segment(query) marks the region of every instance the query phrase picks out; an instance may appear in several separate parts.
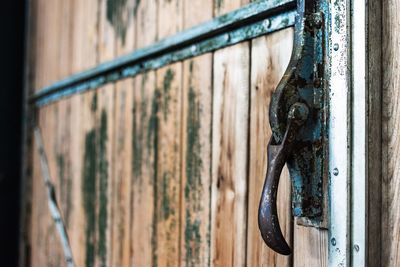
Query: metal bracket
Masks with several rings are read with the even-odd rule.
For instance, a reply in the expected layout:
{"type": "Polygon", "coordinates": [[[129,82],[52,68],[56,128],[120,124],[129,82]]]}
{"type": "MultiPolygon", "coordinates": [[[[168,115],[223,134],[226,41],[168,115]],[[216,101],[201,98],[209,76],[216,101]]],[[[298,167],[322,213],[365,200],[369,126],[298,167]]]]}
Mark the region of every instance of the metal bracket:
{"type": "Polygon", "coordinates": [[[295,44],[291,62],[281,82],[278,86],[271,100],[270,113],[270,122],[274,139],[279,142],[283,139],[287,126],[287,115],[291,106],[297,102],[306,104],[309,109],[309,115],[304,126],[298,132],[292,154],[288,157],[287,163],[293,183],[292,202],[293,216],[307,218],[311,222],[317,223],[321,220],[323,203],[322,188],[322,179],[325,155],[325,122],[324,79],[324,64],[323,13],[307,13],[307,9],[303,14],[300,13],[296,19],[295,44]]]}
{"type": "Polygon", "coordinates": [[[324,79],[326,66],[325,27],[323,9],[316,0],[298,0],[295,28],[294,47],[290,63],[283,77],[272,96],[269,115],[272,132],[272,136],[269,147],[268,171],[260,203],[259,214],[259,227],[265,242],[274,250],[283,254],[289,254],[290,250],[283,238],[280,229],[278,220],[270,219],[277,217],[276,210],[276,189],[271,184],[277,184],[279,179],[281,168],[273,166],[280,163],[275,159],[284,160],[287,164],[292,182],[292,203],[293,215],[298,218],[298,223],[310,226],[323,227],[324,209],[323,177],[326,170],[327,149],[326,122],[326,107],[325,90],[327,86],[324,79]],[[294,106],[305,105],[308,109],[308,116],[295,133],[290,133],[290,113],[294,106]],[[290,145],[286,145],[288,134],[294,134],[293,140],[290,145]],[[265,225],[274,222],[271,226],[265,225]]]}

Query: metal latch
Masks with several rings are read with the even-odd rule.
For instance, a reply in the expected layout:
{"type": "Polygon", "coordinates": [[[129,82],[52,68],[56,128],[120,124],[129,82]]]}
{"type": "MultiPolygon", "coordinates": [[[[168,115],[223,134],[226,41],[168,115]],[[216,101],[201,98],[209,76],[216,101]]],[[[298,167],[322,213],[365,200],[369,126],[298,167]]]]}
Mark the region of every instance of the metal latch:
{"type": "Polygon", "coordinates": [[[309,226],[321,226],[323,219],[324,211],[323,180],[325,168],[327,140],[326,133],[326,109],[325,90],[326,86],[324,82],[326,55],[323,9],[316,0],[299,0],[297,4],[297,14],[295,28],[294,47],[289,65],[283,77],[272,96],[270,107],[269,118],[272,131],[272,136],[268,146],[268,167],[259,207],[258,222],[262,237],[267,245],[278,253],[289,255],[291,251],[281,232],[277,211],[276,199],[280,175],[285,162],[288,167],[292,182],[292,206],[293,216],[298,217],[298,221],[309,226]]]}

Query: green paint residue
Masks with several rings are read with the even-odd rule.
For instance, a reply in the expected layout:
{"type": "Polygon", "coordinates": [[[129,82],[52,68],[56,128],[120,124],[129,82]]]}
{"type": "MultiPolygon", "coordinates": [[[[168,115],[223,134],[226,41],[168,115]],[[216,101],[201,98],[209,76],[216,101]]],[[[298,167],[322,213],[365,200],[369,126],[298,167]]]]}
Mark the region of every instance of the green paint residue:
{"type": "Polygon", "coordinates": [[[171,202],[169,194],[169,192],[170,174],[167,172],[166,171],[163,175],[162,180],[162,190],[161,195],[162,193],[161,204],[162,219],[167,220],[168,220],[169,217],[174,214],[174,211],[172,207],[171,206],[171,202]]]}
{"type": "Polygon", "coordinates": [[[165,74],[164,76],[163,85],[163,93],[162,91],[163,97],[163,101],[162,105],[164,117],[164,121],[168,119],[169,108],[171,97],[170,92],[171,94],[171,88],[172,82],[174,78],[175,74],[172,69],[168,69],[165,74]]]}
{"type": "Polygon", "coordinates": [[[92,112],[96,112],[97,108],[98,103],[97,105],[98,100],[97,97],[97,93],[94,93],[93,96],[91,104],[91,110],[92,112]]]}
{"type": "MultiPolygon", "coordinates": [[[[145,96],[145,92],[146,88],[145,87],[147,79],[147,73],[142,75],[141,88],[140,87],[141,96],[141,101],[138,108],[135,104],[133,111],[133,140],[132,138],[133,146],[133,175],[136,182],[137,180],[141,181],[140,176],[141,178],[142,172],[142,167],[145,150],[143,150],[143,146],[145,141],[145,131],[146,131],[145,127],[140,127],[140,124],[143,124],[147,119],[148,114],[147,113],[148,100],[145,96]],[[137,121],[137,113],[139,107],[140,109],[140,119],[141,120],[137,121]]],[[[151,136],[154,133],[150,133],[151,136]]]]}
{"type": "Polygon", "coordinates": [[[83,181],[82,185],[83,197],[83,203],[86,219],[86,247],[85,266],[89,267],[94,266],[95,254],[95,239],[96,217],[96,167],[97,163],[96,142],[96,134],[95,130],[92,130],[86,134],[85,141],[84,165],[83,168],[83,181]]]}
{"type": "Polygon", "coordinates": [[[195,90],[193,86],[192,78],[193,66],[193,61],[190,62],[190,74],[188,98],[188,113],[186,126],[187,140],[186,165],[185,167],[186,175],[186,182],[184,190],[185,202],[186,202],[185,229],[185,260],[186,266],[198,266],[201,262],[200,254],[201,248],[200,221],[195,217],[197,212],[202,211],[201,202],[203,201],[202,196],[203,193],[201,176],[202,164],[201,154],[200,133],[201,124],[200,123],[200,108],[195,90]]]}
{"type": "Polygon", "coordinates": [[[196,220],[192,223],[191,217],[188,210],[187,209],[187,214],[189,214],[190,215],[186,216],[185,237],[185,247],[186,251],[185,256],[185,266],[199,266],[200,262],[200,246],[201,242],[200,225],[200,221],[196,220]]]}
{"type": "Polygon", "coordinates": [[[64,156],[62,154],[58,154],[56,157],[56,161],[58,170],[58,176],[61,186],[64,186],[65,180],[65,165],[64,156]]]}
{"type": "Polygon", "coordinates": [[[153,148],[155,140],[157,141],[157,137],[158,117],[159,102],[160,96],[160,91],[156,89],[151,105],[151,112],[148,125],[147,134],[147,147],[149,151],[153,148]]]}
{"type": "Polygon", "coordinates": [[[93,129],[86,134],[85,139],[85,149],[83,162],[84,162],[82,177],[83,181],[82,185],[83,203],[86,221],[86,227],[85,231],[86,237],[86,244],[85,266],[94,266],[96,252],[100,259],[100,266],[106,266],[107,248],[107,236],[106,238],[108,213],[107,209],[108,203],[108,199],[107,195],[108,189],[108,176],[107,143],[107,113],[102,109],[99,129],[93,129]],[[96,213],[97,206],[96,203],[99,203],[98,213],[96,213]]]}
{"type": "Polygon", "coordinates": [[[225,0],[215,0],[215,4],[218,11],[219,10],[222,8],[224,1],[225,0]]]}
{"type": "Polygon", "coordinates": [[[132,19],[136,14],[141,0],[135,0],[132,6],[132,1],[122,0],[107,0],[107,6],[106,15],[107,19],[114,29],[118,36],[121,40],[123,45],[125,44],[126,34],[130,23],[131,23],[132,19]]]}
{"type": "MultiPolygon", "coordinates": [[[[160,99],[160,90],[156,89],[151,100],[145,97],[147,78],[147,74],[142,75],[141,94],[141,102],[135,105],[133,111],[132,140],[133,158],[132,171],[135,181],[142,181],[142,169],[144,164],[149,169],[153,169],[152,185],[153,187],[153,206],[154,214],[153,212],[151,239],[152,251],[152,266],[154,267],[158,266],[157,247],[157,227],[159,215],[157,212],[158,206],[159,186],[157,182],[158,166],[158,145],[157,134],[159,121],[158,114],[160,99]],[[150,164],[151,161],[146,160],[150,155],[154,157],[153,165],[150,164]],[[149,103],[151,106],[149,115],[147,111],[149,103]],[[140,117],[136,114],[140,111],[140,117]],[[145,126],[147,121],[147,127],[145,126]]],[[[136,186],[141,186],[139,183],[136,186]]]]}
{"type": "Polygon", "coordinates": [[[100,128],[99,135],[99,151],[98,155],[99,159],[99,208],[98,231],[99,238],[98,247],[98,254],[101,260],[101,266],[106,267],[106,252],[107,254],[106,240],[107,220],[108,214],[107,210],[108,200],[107,196],[108,188],[108,172],[107,149],[106,145],[107,143],[107,115],[104,109],[101,114],[100,128]]]}

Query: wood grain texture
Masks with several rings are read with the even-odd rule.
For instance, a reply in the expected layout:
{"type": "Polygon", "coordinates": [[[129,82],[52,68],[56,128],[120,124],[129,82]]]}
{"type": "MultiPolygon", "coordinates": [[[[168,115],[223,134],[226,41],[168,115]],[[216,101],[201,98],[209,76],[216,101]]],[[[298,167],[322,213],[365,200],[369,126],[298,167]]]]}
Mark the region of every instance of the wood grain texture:
{"type": "Polygon", "coordinates": [[[293,252],[293,266],[306,267],[321,267],[328,266],[328,232],[329,231],[311,227],[306,227],[299,225],[295,223],[294,228],[293,243],[294,241],[293,252]]]}
{"type": "Polygon", "coordinates": [[[366,260],[367,266],[382,266],[382,234],[381,230],[382,226],[382,214],[384,214],[382,207],[382,190],[383,186],[382,173],[382,160],[377,160],[382,158],[382,39],[382,1],[368,1],[367,12],[367,39],[367,60],[368,112],[367,130],[368,132],[368,168],[367,173],[368,177],[367,194],[367,239],[366,260]]]}
{"type": "Polygon", "coordinates": [[[200,0],[184,0],[183,3],[183,28],[186,29],[199,25],[212,19],[213,15],[213,4],[212,0],[206,0],[208,1],[200,0]]]}
{"type": "MultiPolygon", "coordinates": [[[[251,60],[251,85],[250,132],[249,179],[248,219],[247,250],[247,266],[291,266],[291,257],[283,256],[276,253],[267,247],[261,237],[258,225],[258,210],[261,193],[265,178],[267,167],[267,146],[271,135],[271,131],[269,123],[269,106],[272,94],[283,75],[290,59],[291,52],[293,45],[293,30],[292,28],[266,36],[258,38],[252,41],[251,60]]],[[[293,224],[291,213],[291,181],[286,168],[280,179],[278,198],[278,208],[280,224],[285,238],[291,247],[293,224]]]]}
{"type": "Polygon", "coordinates": [[[132,177],[132,190],[131,229],[130,241],[131,253],[131,266],[157,266],[157,207],[158,192],[157,173],[157,147],[158,107],[159,96],[156,90],[156,78],[155,71],[151,71],[134,78],[134,96],[132,126],[132,163],[131,167],[132,177]]]}
{"type": "Polygon", "coordinates": [[[217,16],[222,15],[235,10],[251,2],[249,1],[251,0],[211,0],[214,1],[214,16],[217,16]]]}
{"type": "Polygon", "coordinates": [[[216,52],[214,56],[213,107],[212,160],[212,217],[211,240],[212,266],[245,266],[246,251],[247,177],[247,165],[248,159],[247,155],[248,143],[249,113],[249,92],[250,52],[248,43],[242,43],[216,52]]]}
{"type": "Polygon", "coordinates": [[[148,0],[144,1],[139,1],[136,10],[135,22],[136,30],[136,49],[142,48],[148,46],[152,44],[158,40],[157,32],[158,26],[158,20],[157,16],[158,8],[158,0],[148,0]]]}
{"type": "MultiPolygon", "coordinates": [[[[116,88],[116,84],[108,84],[96,90],[95,94],[89,103],[95,115],[95,133],[95,149],[93,152],[96,165],[95,170],[95,186],[96,190],[95,195],[94,205],[96,209],[95,230],[95,234],[96,238],[94,244],[96,249],[95,264],[102,267],[111,266],[118,264],[127,259],[128,255],[123,255],[122,248],[126,241],[122,239],[118,239],[120,233],[124,227],[125,220],[128,216],[123,216],[124,210],[117,209],[121,206],[129,205],[129,200],[125,200],[128,196],[125,190],[120,190],[120,180],[114,175],[115,151],[115,140],[114,135],[115,113],[114,106],[115,102],[116,88]],[[117,238],[118,246],[114,243],[117,238]],[[120,255],[126,258],[119,258],[120,255]]],[[[126,37],[126,30],[124,22],[118,21],[116,25],[117,16],[114,13],[120,14],[119,8],[123,8],[126,6],[116,6],[120,1],[113,1],[99,0],[98,27],[98,63],[110,60],[116,57],[117,53],[118,44],[125,41],[126,37]]]]}
{"type": "Polygon", "coordinates": [[[177,0],[158,0],[157,17],[158,28],[158,32],[157,39],[160,40],[167,37],[172,35],[182,30],[183,26],[183,1],[177,0]]]}
{"type": "Polygon", "coordinates": [[[180,237],[179,232],[180,222],[180,207],[181,181],[181,147],[182,107],[182,63],[176,63],[161,69],[157,70],[157,88],[159,96],[159,102],[157,136],[157,163],[156,167],[157,177],[157,192],[155,196],[157,199],[157,207],[156,211],[157,215],[157,262],[159,266],[177,266],[179,261],[180,245],[179,247],[180,237]]]}
{"type": "MultiPolygon", "coordinates": [[[[32,206],[32,228],[31,232],[32,250],[33,253],[31,259],[32,266],[40,266],[57,265],[62,264],[62,250],[59,238],[49,210],[47,193],[40,167],[39,158],[37,151],[33,162],[38,164],[33,169],[34,174],[37,178],[33,183],[33,202],[38,204],[32,206]]],[[[46,144],[44,148],[46,152],[52,156],[53,155],[56,141],[55,137],[57,116],[55,105],[46,106],[46,113],[42,113],[39,119],[40,123],[43,127],[42,133],[48,140],[51,136],[52,140],[46,144]]],[[[55,161],[49,157],[50,174],[52,183],[57,184],[55,173],[55,161]]]]}
{"type": "MultiPolygon", "coordinates": [[[[157,203],[155,212],[157,219],[157,229],[156,240],[157,246],[156,261],[159,266],[175,266],[179,265],[180,250],[180,218],[181,171],[181,138],[182,116],[182,63],[179,62],[160,69],[156,71],[157,89],[159,96],[158,106],[157,145],[157,158],[156,173],[157,177],[156,186],[156,195],[157,203]]],[[[183,2],[176,0],[160,0],[158,3],[158,40],[174,34],[181,30],[183,26],[183,2]],[[170,19],[172,14],[175,19],[170,19]]]]}
{"type": "MultiPolygon", "coordinates": [[[[133,99],[131,139],[132,157],[131,172],[132,176],[131,195],[132,206],[131,211],[131,232],[130,237],[131,259],[131,266],[157,266],[157,173],[157,136],[159,94],[156,88],[156,71],[151,71],[137,76],[133,80],[133,88],[134,86],[133,99]]],[[[140,48],[149,45],[157,39],[157,0],[150,0],[148,1],[140,1],[136,9],[135,26],[135,47],[140,48]]]]}
{"type": "MultiPolygon", "coordinates": [[[[211,142],[212,120],[212,54],[207,54],[183,62],[182,126],[181,153],[182,162],[181,169],[181,211],[180,234],[180,266],[210,266],[210,212],[211,194],[210,190],[211,184],[211,142]]],[[[212,18],[213,14],[212,1],[192,0],[184,0],[183,5],[183,28],[190,28],[212,18]]]]}
{"type": "MultiPolygon", "coordinates": [[[[111,173],[112,180],[111,209],[112,218],[110,247],[110,266],[130,266],[131,254],[130,242],[131,236],[131,213],[132,209],[131,205],[132,179],[132,127],[133,115],[134,79],[130,78],[115,83],[115,89],[114,109],[110,118],[114,126],[112,130],[113,134],[112,168],[111,173]]],[[[135,49],[136,35],[136,9],[137,1],[133,0],[129,0],[124,2],[122,6],[113,6],[108,3],[106,14],[114,14],[107,17],[109,23],[113,25],[116,50],[116,56],[120,56],[129,53],[135,49]]],[[[118,5],[115,1],[114,5],[118,5]]]]}
{"type": "Polygon", "coordinates": [[[385,68],[382,73],[383,109],[382,119],[383,129],[382,135],[383,149],[382,163],[383,171],[382,202],[383,202],[382,215],[383,220],[382,227],[382,246],[383,250],[382,259],[382,266],[400,266],[400,207],[399,203],[400,191],[400,122],[400,95],[399,91],[400,85],[400,63],[399,59],[400,53],[400,40],[399,27],[400,19],[398,15],[398,11],[400,7],[400,1],[396,0],[384,0],[382,3],[382,19],[383,27],[382,38],[383,42],[382,55],[382,62],[385,68]]]}
{"type": "Polygon", "coordinates": [[[181,217],[181,266],[208,266],[210,263],[210,250],[209,246],[210,238],[210,212],[211,194],[210,190],[211,182],[211,143],[212,89],[212,81],[211,77],[212,63],[212,54],[208,54],[183,62],[183,100],[182,141],[182,158],[181,217]]]}
{"type": "MultiPolygon", "coordinates": [[[[96,132],[95,127],[96,115],[92,104],[95,94],[93,92],[83,95],[78,95],[71,98],[71,115],[70,128],[72,128],[70,150],[70,157],[72,172],[72,189],[74,197],[72,202],[73,208],[71,211],[71,226],[67,229],[70,236],[72,250],[75,262],[77,266],[90,266],[95,264],[96,244],[96,209],[95,204],[96,198],[95,194],[96,174],[96,159],[94,155],[96,147],[96,132]]],[[[94,0],[88,1],[73,1],[71,15],[73,20],[72,27],[72,40],[71,71],[74,72],[83,70],[95,65],[98,63],[98,45],[99,37],[98,22],[99,2],[94,0]]]]}

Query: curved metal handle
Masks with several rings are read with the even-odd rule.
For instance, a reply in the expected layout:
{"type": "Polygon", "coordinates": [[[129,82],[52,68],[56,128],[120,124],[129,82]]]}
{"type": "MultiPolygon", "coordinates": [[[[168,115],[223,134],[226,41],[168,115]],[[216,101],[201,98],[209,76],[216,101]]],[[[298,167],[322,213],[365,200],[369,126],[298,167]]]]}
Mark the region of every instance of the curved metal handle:
{"type": "Polygon", "coordinates": [[[268,166],[267,173],[259,205],[258,222],[260,231],[263,239],[270,248],[279,253],[284,255],[288,255],[292,252],[282,234],[277,213],[277,194],[280,176],[283,168],[287,160],[291,155],[294,141],[299,130],[306,120],[308,115],[308,109],[306,105],[301,103],[296,103],[291,106],[288,116],[287,128],[281,144],[277,144],[273,136],[272,136],[268,146],[268,166]]]}

